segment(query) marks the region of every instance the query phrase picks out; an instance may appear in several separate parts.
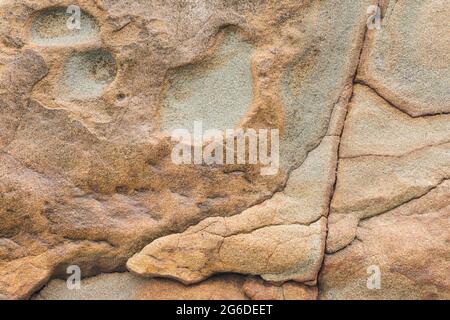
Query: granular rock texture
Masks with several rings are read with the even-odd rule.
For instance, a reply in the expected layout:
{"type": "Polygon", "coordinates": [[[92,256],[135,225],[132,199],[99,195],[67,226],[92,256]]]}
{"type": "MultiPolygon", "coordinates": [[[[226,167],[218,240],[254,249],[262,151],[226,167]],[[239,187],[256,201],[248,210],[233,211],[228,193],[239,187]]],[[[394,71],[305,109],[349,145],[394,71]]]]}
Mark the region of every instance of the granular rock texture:
{"type": "Polygon", "coordinates": [[[201,283],[187,286],[171,279],[143,279],[128,273],[109,273],[85,279],[79,290],[68,290],[64,280],[53,280],[42,290],[32,298],[36,300],[161,300],[279,300],[313,300],[317,298],[317,288],[300,284],[295,282],[288,282],[276,285],[265,283],[259,279],[231,274],[215,276],[201,283]]]}
{"type": "Polygon", "coordinates": [[[266,0],[144,0],[130,1],[108,0],[0,0],[0,299],[158,299],[449,299],[450,291],[447,275],[450,268],[450,78],[449,3],[445,0],[266,0]],[[175,144],[169,132],[174,129],[192,130],[195,121],[203,123],[203,129],[278,129],[280,133],[280,168],[276,175],[260,175],[260,164],[176,164],[170,157],[175,144]],[[79,266],[83,278],[80,291],[66,288],[67,266],[79,266]],[[367,8],[373,4],[381,7],[381,29],[369,29],[367,8]],[[69,29],[67,8],[75,3],[80,9],[80,28],[69,29]],[[371,270],[377,270],[378,286],[371,286],[371,270]]]}

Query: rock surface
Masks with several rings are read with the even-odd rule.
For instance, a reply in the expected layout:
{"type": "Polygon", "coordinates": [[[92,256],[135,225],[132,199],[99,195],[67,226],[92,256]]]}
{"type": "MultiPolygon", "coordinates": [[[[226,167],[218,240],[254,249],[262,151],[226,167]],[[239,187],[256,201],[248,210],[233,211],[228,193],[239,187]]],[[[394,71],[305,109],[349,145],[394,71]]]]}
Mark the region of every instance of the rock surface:
{"type": "MultiPolygon", "coordinates": [[[[450,299],[450,282],[447,276],[450,266],[449,237],[450,217],[450,181],[446,180],[422,197],[410,201],[381,215],[362,221],[355,227],[356,233],[355,240],[344,249],[338,252],[326,256],[319,281],[320,299],[450,299]],[[371,271],[370,266],[376,266],[380,274],[380,289],[370,289],[367,284],[371,271]]],[[[331,223],[330,232],[335,227],[331,223]]]]}
{"type": "Polygon", "coordinates": [[[213,300],[239,300],[248,299],[243,290],[244,278],[237,276],[221,276],[216,278],[212,278],[200,284],[193,286],[186,286],[176,281],[165,279],[145,279],[137,277],[129,273],[112,273],[108,274],[104,274],[83,280],[83,284],[79,290],[69,290],[66,285],[66,281],[62,280],[53,280],[32,299],[41,300],[182,300],[186,299],[213,300]]]}
{"type": "Polygon", "coordinates": [[[146,279],[127,273],[103,274],[83,280],[83,283],[79,290],[69,290],[64,280],[53,280],[32,298],[36,300],[249,300],[313,300],[317,298],[317,288],[290,282],[278,285],[272,285],[265,283],[260,279],[235,275],[224,275],[216,276],[198,284],[187,286],[173,280],[165,279],[146,279]]]}
{"type": "Polygon", "coordinates": [[[357,79],[367,84],[392,103],[399,109],[414,117],[446,113],[450,112],[449,88],[450,84],[450,68],[448,63],[450,56],[447,31],[450,26],[447,18],[450,13],[450,7],[446,0],[438,0],[426,3],[420,0],[405,1],[397,0],[388,0],[383,21],[382,32],[371,32],[362,56],[362,63],[357,79]]]}
{"type": "Polygon", "coordinates": [[[450,115],[442,115],[417,119],[400,112],[365,86],[356,85],[345,124],[340,150],[339,168],[336,187],[331,205],[327,248],[327,252],[334,252],[343,248],[355,239],[358,222],[390,211],[408,202],[422,197],[450,178],[450,115]]]}
{"type": "Polygon", "coordinates": [[[147,276],[164,276],[177,279],[185,283],[193,283],[198,282],[215,273],[222,272],[231,272],[245,274],[260,275],[266,280],[277,282],[291,280],[302,282],[315,281],[323,258],[326,232],[326,217],[328,213],[328,203],[334,184],[338,137],[325,137],[319,147],[310,153],[301,167],[293,171],[283,191],[276,194],[270,199],[259,205],[254,206],[237,215],[226,218],[209,218],[179,234],[175,234],[157,239],[126,262],[128,269],[137,274],[147,276]]]}
{"type": "Polygon", "coordinates": [[[446,276],[450,267],[450,90],[449,4],[445,1],[395,0],[329,0],[231,1],[221,0],[151,1],[79,0],[81,29],[70,30],[67,26],[69,0],[0,0],[0,299],[118,299],[449,299],[450,284],[446,276]],[[195,121],[202,121],[204,129],[280,129],[280,169],[277,175],[260,175],[260,165],[176,165],[172,160],[171,129],[192,129],[195,121]],[[70,264],[82,268],[82,290],[68,290],[63,279],[70,264]],[[381,5],[381,29],[367,30],[368,6],[381,5]],[[369,289],[372,270],[379,272],[379,288],[369,289]]]}

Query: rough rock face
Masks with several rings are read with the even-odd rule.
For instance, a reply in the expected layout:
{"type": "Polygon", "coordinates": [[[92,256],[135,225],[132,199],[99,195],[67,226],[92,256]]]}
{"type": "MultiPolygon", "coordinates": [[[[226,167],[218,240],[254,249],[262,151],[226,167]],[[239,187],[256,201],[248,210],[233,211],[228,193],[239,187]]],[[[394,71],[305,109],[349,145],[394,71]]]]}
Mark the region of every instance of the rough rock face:
{"type": "Polygon", "coordinates": [[[158,1],[80,0],[80,30],[67,28],[69,0],[0,0],[0,299],[120,299],[449,299],[450,283],[446,276],[450,267],[450,45],[448,39],[449,4],[444,0],[431,1],[409,0],[273,0],[182,0],[158,1]],[[195,121],[201,121],[204,129],[280,129],[280,169],[276,175],[260,175],[260,164],[178,165],[172,161],[171,129],[192,129],[195,121]],[[82,290],[68,290],[63,279],[70,264],[82,268],[82,290]],[[381,30],[367,30],[368,6],[381,5],[381,30]],[[368,285],[368,269],[380,271],[380,286],[374,289],[368,285]]]}

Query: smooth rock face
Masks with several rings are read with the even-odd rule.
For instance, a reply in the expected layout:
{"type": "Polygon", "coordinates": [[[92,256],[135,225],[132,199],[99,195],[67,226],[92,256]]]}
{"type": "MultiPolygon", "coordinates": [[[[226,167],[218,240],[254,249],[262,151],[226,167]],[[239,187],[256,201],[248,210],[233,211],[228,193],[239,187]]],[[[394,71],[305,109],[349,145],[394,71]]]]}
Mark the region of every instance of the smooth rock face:
{"type": "Polygon", "coordinates": [[[315,148],[330,126],[330,118],[347,85],[352,81],[362,45],[366,17],[365,13],[371,1],[308,1],[312,4],[303,15],[297,18],[303,22],[298,28],[295,22],[289,30],[289,38],[296,39],[302,42],[293,61],[288,64],[282,76],[282,97],[284,106],[283,110],[285,114],[284,123],[286,131],[281,140],[281,156],[283,164],[292,167],[293,162],[297,167],[304,159],[305,154],[315,148]]]}
{"type": "Polygon", "coordinates": [[[450,138],[449,9],[447,1],[297,0],[263,1],[255,0],[79,1],[81,29],[67,29],[69,1],[0,0],[0,299],[174,299],[449,299],[450,138]],[[260,165],[177,165],[170,157],[175,144],[170,135],[172,129],[192,129],[195,121],[202,121],[203,129],[279,129],[281,167],[277,175],[261,176],[260,165]],[[82,290],[68,290],[64,280],[69,265],[81,267],[82,290]],[[367,30],[368,7],[379,2],[382,7],[381,30],[367,30]]]}
{"type": "Polygon", "coordinates": [[[345,125],[346,126],[340,148],[340,158],[349,158],[373,155],[391,157],[399,157],[431,147],[450,142],[450,115],[442,115],[438,116],[413,118],[397,109],[381,98],[372,90],[363,86],[357,85],[354,90],[354,94],[345,125]]]}
{"type": "Polygon", "coordinates": [[[116,63],[111,53],[102,49],[98,49],[80,53],[76,55],[69,57],[65,63],[61,81],[61,86],[59,90],[60,96],[64,99],[76,100],[96,98],[101,95],[102,91],[113,81],[116,75],[116,63]]]}
{"type": "Polygon", "coordinates": [[[389,0],[385,10],[381,32],[375,32],[370,34],[362,59],[360,71],[357,79],[367,84],[405,113],[415,117],[435,114],[450,113],[450,67],[449,63],[450,57],[448,36],[450,8],[447,0],[439,0],[428,2],[419,0],[405,1],[389,0]]]}

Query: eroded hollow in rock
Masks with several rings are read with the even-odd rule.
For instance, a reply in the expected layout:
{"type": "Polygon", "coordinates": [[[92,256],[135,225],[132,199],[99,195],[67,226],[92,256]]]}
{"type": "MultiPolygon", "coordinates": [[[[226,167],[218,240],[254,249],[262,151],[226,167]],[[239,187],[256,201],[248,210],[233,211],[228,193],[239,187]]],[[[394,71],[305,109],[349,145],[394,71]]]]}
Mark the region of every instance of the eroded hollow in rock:
{"type": "Polygon", "coordinates": [[[164,94],[161,116],[162,128],[164,132],[180,128],[192,129],[194,121],[202,121],[204,129],[231,129],[236,126],[243,115],[247,112],[252,100],[252,90],[251,57],[254,49],[251,44],[243,40],[240,34],[233,28],[228,28],[222,33],[223,38],[212,56],[199,63],[180,67],[172,72],[168,78],[168,87],[164,94]]]}
{"type": "Polygon", "coordinates": [[[117,72],[116,62],[113,56],[109,51],[102,49],[97,49],[75,54],[69,57],[65,63],[60,88],[60,95],[65,98],[72,100],[95,98],[100,96],[105,88],[114,80],[117,72]]]}
{"type": "Polygon", "coordinates": [[[31,27],[31,41],[36,44],[44,46],[70,45],[80,43],[91,41],[97,38],[99,33],[99,28],[94,18],[90,15],[82,11],[80,15],[80,29],[76,29],[71,30],[67,25],[67,21],[71,18],[72,14],[66,13],[66,8],[49,8],[41,11],[34,18],[31,27]]]}

